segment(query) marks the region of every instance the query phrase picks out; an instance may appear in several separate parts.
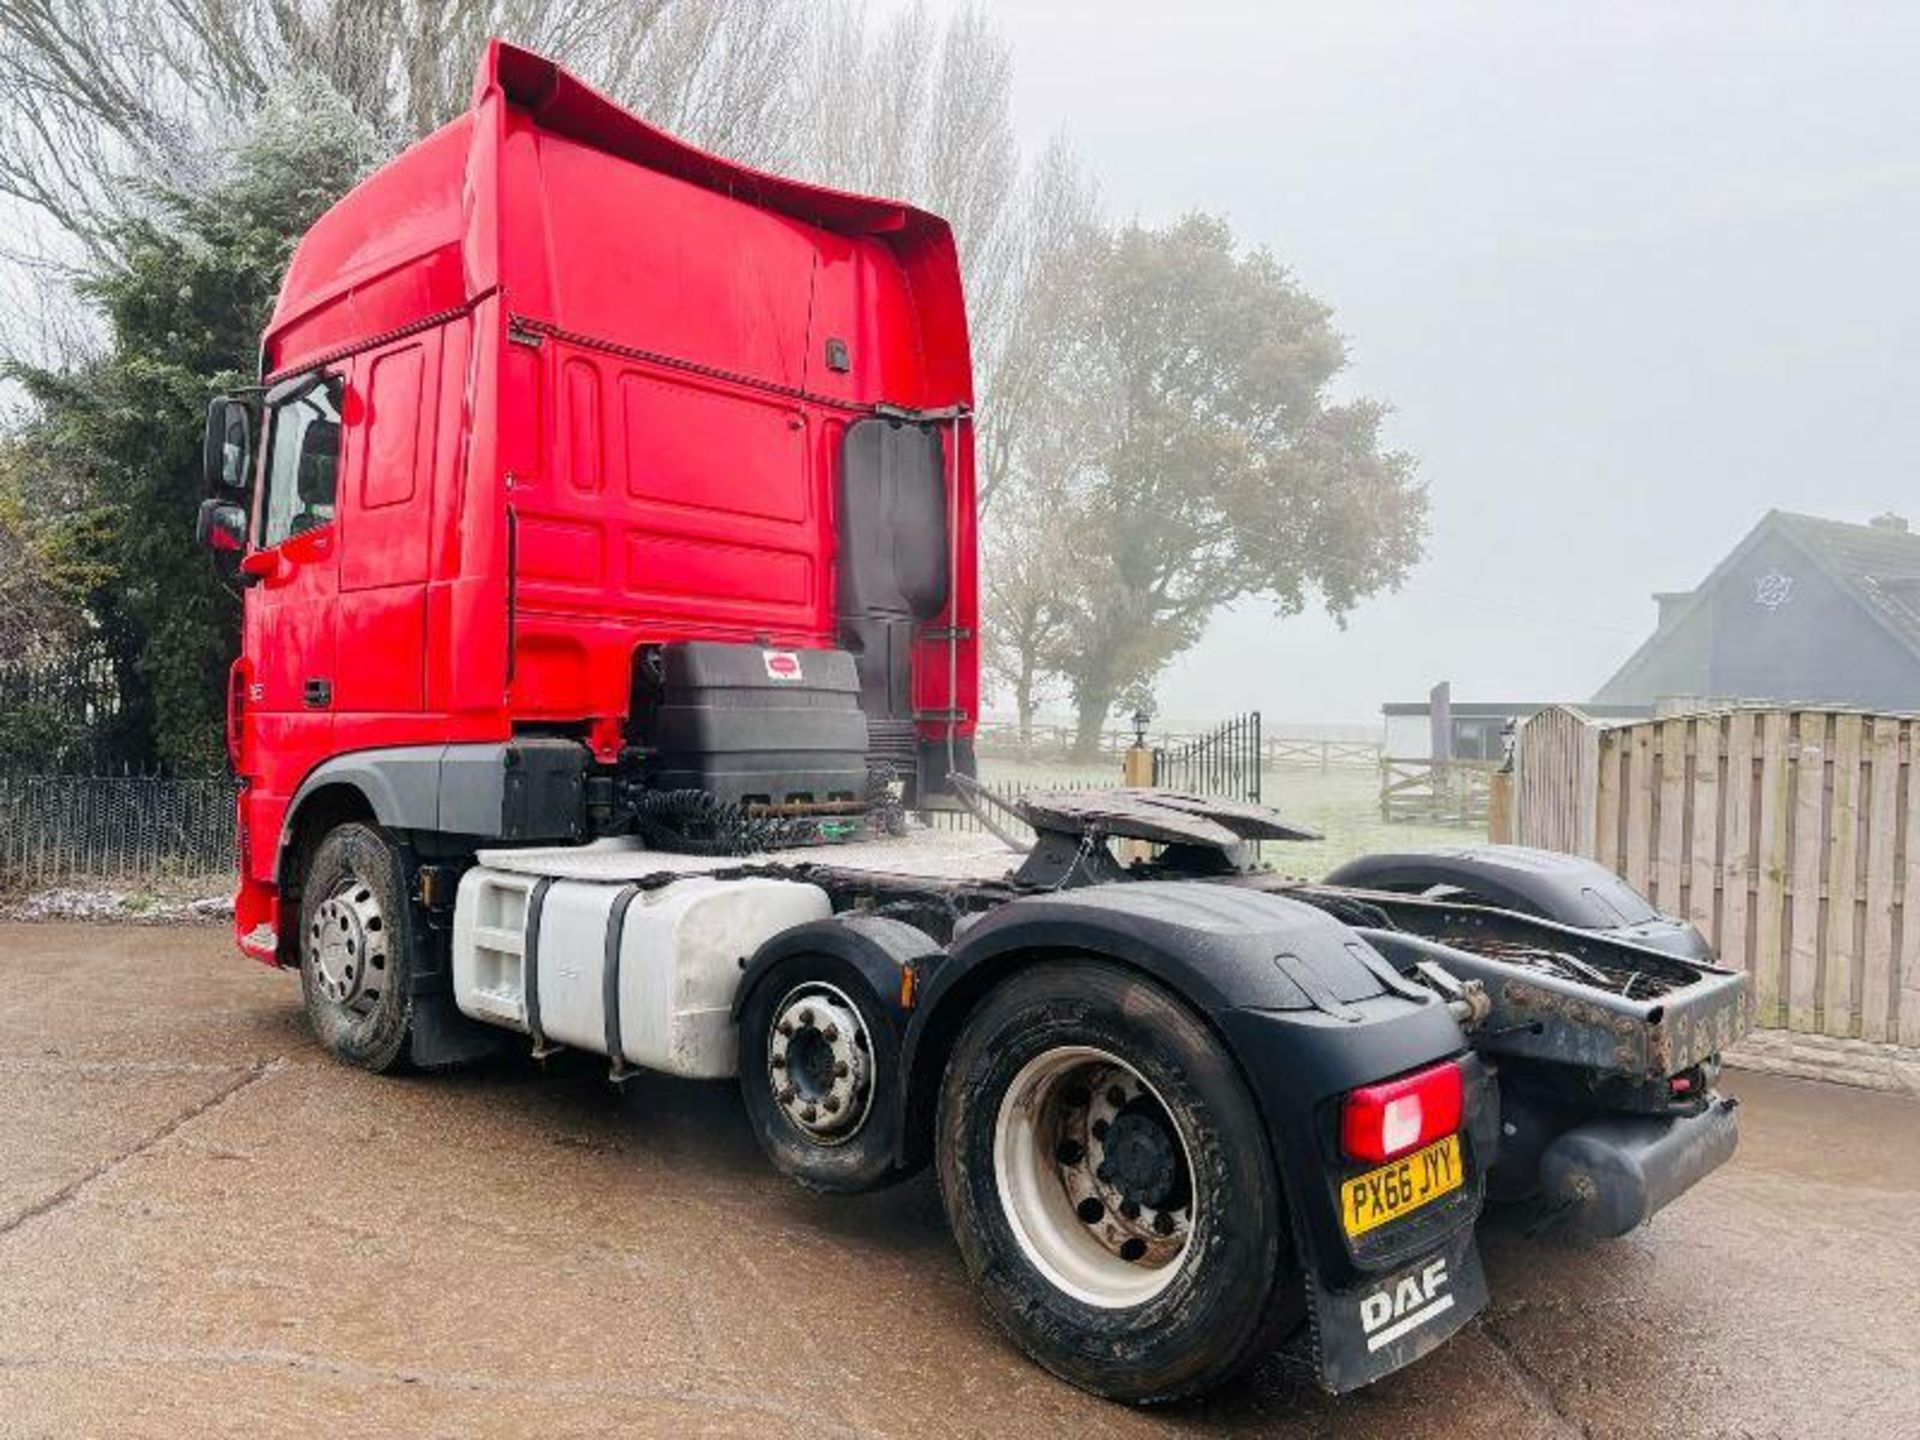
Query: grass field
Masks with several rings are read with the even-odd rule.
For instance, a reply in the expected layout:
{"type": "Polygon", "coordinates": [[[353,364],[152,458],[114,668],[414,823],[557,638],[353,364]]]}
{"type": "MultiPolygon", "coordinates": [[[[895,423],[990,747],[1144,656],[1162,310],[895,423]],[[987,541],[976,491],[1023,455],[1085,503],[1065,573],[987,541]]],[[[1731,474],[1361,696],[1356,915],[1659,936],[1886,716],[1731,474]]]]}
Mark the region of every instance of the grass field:
{"type": "MultiPolygon", "coordinates": [[[[1379,815],[1379,777],[1372,769],[1318,770],[1270,767],[1262,777],[1262,800],[1290,820],[1321,832],[1326,839],[1310,843],[1269,843],[1263,846],[1263,859],[1275,869],[1315,879],[1349,858],[1380,851],[1448,848],[1486,838],[1481,831],[1453,827],[1386,823],[1379,815]]],[[[1021,786],[1111,785],[1119,782],[1114,766],[1082,771],[1062,766],[1025,765],[984,758],[981,777],[991,783],[1021,786]]]]}

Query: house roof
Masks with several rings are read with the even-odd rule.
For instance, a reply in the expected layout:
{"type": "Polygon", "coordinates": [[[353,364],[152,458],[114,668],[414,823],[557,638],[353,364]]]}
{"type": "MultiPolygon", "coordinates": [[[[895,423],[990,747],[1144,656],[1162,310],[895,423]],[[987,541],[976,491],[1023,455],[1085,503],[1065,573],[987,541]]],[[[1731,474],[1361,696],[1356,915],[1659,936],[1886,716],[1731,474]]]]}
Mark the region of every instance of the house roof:
{"type": "Polygon", "coordinates": [[[1805,554],[1810,563],[1885,628],[1916,660],[1920,662],[1920,534],[1895,527],[1845,522],[1773,509],[1769,511],[1697,587],[1668,613],[1650,637],[1614,672],[1596,693],[1605,693],[1646,663],[1669,632],[1697,609],[1748,553],[1770,535],[1780,535],[1805,554]]]}
{"type": "MultiPolygon", "coordinates": [[[[1528,716],[1558,705],[1574,703],[1585,712],[1598,718],[1639,718],[1653,714],[1653,707],[1648,705],[1591,705],[1585,702],[1550,701],[1543,700],[1520,702],[1452,702],[1448,708],[1454,718],[1495,718],[1528,716]]],[[[1423,700],[1415,702],[1386,702],[1381,707],[1383,715],[1391,717],[1431,715],[1432,701],[1423,700]]]]}
{"type": "Polygon", "coordinates": [[[1797,541],[1827,576],[1873,613],[1916,658],[1920,658],[1920,534],[1895,528],[1847,523],[1776,511],[1773,517],[1785,532],[1797,541]]]}

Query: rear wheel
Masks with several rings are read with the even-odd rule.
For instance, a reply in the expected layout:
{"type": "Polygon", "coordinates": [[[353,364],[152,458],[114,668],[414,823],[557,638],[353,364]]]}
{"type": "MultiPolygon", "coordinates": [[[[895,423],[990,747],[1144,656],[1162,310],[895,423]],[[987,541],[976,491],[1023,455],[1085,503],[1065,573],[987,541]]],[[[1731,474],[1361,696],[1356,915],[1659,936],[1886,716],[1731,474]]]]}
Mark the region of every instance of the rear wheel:
{"type": "Polygon", "coordinates": [[[405,968],[412,928],[400,851],[383,830],[357,821],[334,828],[314,847],[306,871],[300,909],[300,953],[304,1000],[318,1040],[339,1059],[378,1073],[398,1068],[407,1054],[413,1010],[405,968]]]}
{"type": "Polygon", "coordinates": [[[811,1190],[848,1195],[874,1189],[902,1178],[895,1164],[898,1129],[899,1039],[891,1019],[859,970],[834,955],[801,954],[774,965],[750,994],[741,1012],[739,1077],[746,1111],[757,1139],[775,1167],[811,1190]]]}
{"type": "Polygon", "coordinates": [[[1300,1281],[1287,1259],[1284,1215],[1262,1123],[1236,1070],[1207,1026],[1156,983],[1095,960],[1037,964],[990,994],[960,1036],[944,1077],[938,1121],[939,1176],[950,1224],[989,1311],[1027,1352],[1053,1372],[1094,1393],[1136,1402],[1169,1400],[1208,1388],[1231,1375],[1302,1314],[1300,1281]]]}

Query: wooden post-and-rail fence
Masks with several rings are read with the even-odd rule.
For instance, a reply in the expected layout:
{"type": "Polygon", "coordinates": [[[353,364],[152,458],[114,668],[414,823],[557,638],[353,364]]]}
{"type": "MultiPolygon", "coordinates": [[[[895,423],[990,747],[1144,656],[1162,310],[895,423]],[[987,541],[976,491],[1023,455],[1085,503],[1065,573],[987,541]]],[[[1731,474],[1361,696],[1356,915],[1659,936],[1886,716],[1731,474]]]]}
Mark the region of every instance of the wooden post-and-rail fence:
{"type": "Polygon", "coordinates": [[[1521,727],[1516,747],[1516,837],[1520,843],[1585,855],[1608,865],[1668,913],[1686,917],[1706,934],[1725,963],[1753,977],[1760,1024],[1835,1036],[1920,1046],[1920,718],[1824,709],[1734,709],[1607,727],[1565,707],[1546,710],[1521,727]]]}

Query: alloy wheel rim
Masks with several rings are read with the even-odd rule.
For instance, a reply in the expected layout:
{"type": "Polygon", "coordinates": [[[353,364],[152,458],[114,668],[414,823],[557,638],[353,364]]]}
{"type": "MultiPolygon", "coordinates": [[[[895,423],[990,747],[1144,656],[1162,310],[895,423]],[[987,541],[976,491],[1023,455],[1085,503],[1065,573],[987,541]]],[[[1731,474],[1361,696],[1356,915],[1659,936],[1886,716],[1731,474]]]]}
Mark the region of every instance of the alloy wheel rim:
{"type": "Polygon", "coordinates": [[[776,1006],[769,1034],[767,1078],[776,1106],[811,1142],[831,1145],[843,1143],[857,1133],[871,1108],[875,1088],[872,1040],[857,1006],[842,990],[824,982],[808,982],[789,991],[776,1006]]]}
{"type": "Polygon", "coordinates": [[[329,1002],[358,1016],[372,1013],[386,987],[389,956],[387,923],[372,887],[350,875],[337,884],[315,910],[306,939],[315,987],[329,1002]]]}
{"type": "Polygon", "coordinates": [[[1048,1050],[1026,1063],[1003,1096],[995,1121],[993,1158],[1000,1205],[1022,1253],[1054,1286],[1092,1306],[1121,1309],[1147,1302],[1174,1282],[1190,1247],[1198,1208],[1190,1146],[1163,1099],[1133,1067],[1106,1050],[1070,1045],[1048,1050]]]}

